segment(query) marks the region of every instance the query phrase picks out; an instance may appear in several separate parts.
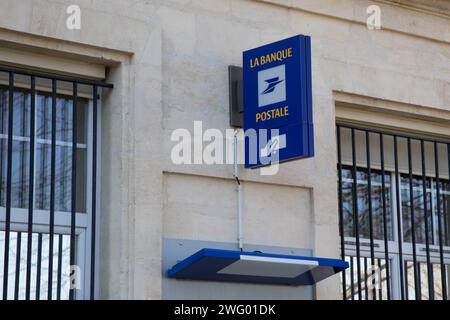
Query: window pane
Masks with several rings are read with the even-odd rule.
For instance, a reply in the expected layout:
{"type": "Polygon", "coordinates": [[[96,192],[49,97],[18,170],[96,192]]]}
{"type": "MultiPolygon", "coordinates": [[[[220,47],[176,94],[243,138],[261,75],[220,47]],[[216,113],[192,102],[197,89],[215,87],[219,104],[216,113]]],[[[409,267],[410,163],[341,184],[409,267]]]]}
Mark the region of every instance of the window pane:
{"type": "Polygon", "coordinates": [[[38,94],[35,101],[36,107],[36,139],[46,139],[50,140],[51,138],[51,97],[38,94]]]}
{"type": "MultiPolygon", "coordinates": [[[[443,298],[443,293],[442,289],[443,289],[442,283],[441,264],[435,263],[436,264],[432,264],[433,273],[434,285],[434,289],[435,299],[440,300],[444,299],[443,298]]],[[[445,265],[444,268],[446,276],[446,279],[444,279],[444,282],[446,282],[446,287],[448,291],[449,287],[449,273],[450,269],[449,265],[445,265]]],[[[421,286],[423,287],[422,293],[428,295],[428,284],[425,284],[421,286]]],[[[448,292],[447,295],[448,297],[448,292]]]]}
{"type": "Polygon", "coordinates": [[[343,180],[342,191],[342,196],[343,218],[344,234],[345,236],[354,237],[353,218],[353,198],[352,191],[351,172],[349,169],[343,168],[342,171],[343,180]],[[350,178],[350,182],[348,181],[350,178]]]}
{"type": "Polygon", "coordinates": [[[444,180],[440,180],[440,204],[441,202],[440,211],[441,209],[440,215],[442,230],[442,235],[441,233],[443,244],[450,247],[450,222],[449,224],[450,216],[450,186],[449,182],[444,180]]]}
{"type": "Polygon", "coordinates": [[[12,207],[19,208],[28,208],[29,180],[29,142],[13,141],[12,168],[12,207]]]}
{"type": "MultiPolygon", "coordinates": [[[[15,90],[14,95],[14,123],[12,183],[12,208],[28,208],[30,152],[29,128],[30,122],[30,103],[31,95],[22,90],[15,90]]],[[[56,110],[56,154],[55,207],[56,211],[70,211],[72,187],[71,179],[72,163],[72,138],[73,126],[72,111],[73,105],[71,97],[58,96],[56,110]]],[[[50,209],[51,147],[51,139],[52,99],[49,94],[40,92],[36,97],[36,135],[35,158],[35,208],[45,210],[50,209]]],[[[77,196],[76,211],[81,212],[86,212],[86,204],[87,132],[86,118],[87,112],[88,100],[80,98],[77,103],[77,179],[76,183],[77,189],[77,196]]],[[[6,206],[6,179],[8,138],[7,134],[8,112],[8,88],[0,87],[0,156],[1,160],[0,169],[0,206],[6,206]]]]}
{"type": "MultiPolygon", "coordinates": [[[[429,300],[429,285],[433,286],[434,294],[434,299],[438,300],[442,300],[443,297],[442,292],[442,288],[441,265],[438,263],[433,263],[431,264],[433,276],[432,279],[433,283],[429,284],[427,262],[418,262],[417,265],[420,284],[420,292],[421,296],[420,299],[425,300],[429,300]]],[[[416,300],[416,296],[414,278],[414,265],[413,261],[407,261],[405,262],[407,273],[406,271],[407,283],[407,294],[409,300],[416,300]]],[[[448,265],[445,265],[445,269],[447,277],[448,277],[448,272],[450,269],[448,265]]],[[[448,283],[448,279],[444,281],[448,283]]]]}
{"type": "Polygon", "coordinates": [[[7,134],[8,130],[8,100],[9,102],[8,90],[4,90],[1,86],[0,89],[0,134],[7,134]]]}
{"type": "Polygon", "coordinates": [[[50,201],[50,188],[51,150],[50,145],[48,144],[37,143],[36,146],[35,180],[35,208],[38,209],[48,210],[50,207],[49,199],[50,201]]]}
{"type": "MultiPolygon", "coordinates": [[[[357,257],[353,256],[346,256],[345,259],[351,267],[345,270],[346,278],[346,296],[347,300],[357,300],[361,297],[362,300],[374,300],[373,289],[376,289],[376,300],[387,300],[388,292],[387,290],[390,279],[387,278],[387,273],[386,260],[382,258],[374,258],[375,265],[371,267],[371,258],[367,257],[360,257],[360,263],[361,273],[358,278],[357,263],[357,257]],[[358,292],[358,281],[361,281],[361,293],[358,292]]],[[[389,259],[390,278],[392,274],[392,265],[389,259]]],[[[343,280],[341,272],[341,284],[343,280]]]]}
{"type": "Polygon", "coordinates": [[[57,99],[57,104],[56,127],[56,140],[60,141],[71,142],[72,138],[72,128],[73,130],[72,123],[72,101],[59,97],[57,99]]]}
{"type": "Polygon", "coordinates": [[[7,153],[7,144],[8,122],[8,107],[9,101],[8,90],[4,90],[1,86],[0,89],[0,206],[6,206],[6,187],[7,153]]]}
{"type": "MultiPolygon", "coordinates": [[[[36,299],[37,286],[38,264],[40,264],[40,284],[39,288],[40,294],[40,299],[47,299],[48,289],[49,239],[49,234],[45,234],[32,233],[32,240],[30,298],[36,299]],[[41,248],[41,257],[39,262],[38,249],[39,241],[41,248]]],[[[19,284],[18,298],[23,300],[26,296],[27,248],[28,234],[25,232],[10,232],[9,260],[8,298],[13,300],[14,296],[16,279],[16,271],[17,247],[18,238],[20,237],[20,241],[19,284]]],[[[70,278],[70,236],[55,234],[54,237],[53,263],[52,292],[53,299],[57,299],[58,258],[61,257],[61,299],[65,300],[69,298],[70,278]],[[59,237],[62,236],[61,256],[59,254],[59,237]]],[[[0,230],[0,249],[2,253],[0,256],[0,279],[3,279],[4,265],[4,258],[3,254],[5,237],[5,232],[0,230]]],[[[3,292],[3,281],[0,281],[0,292],[3,292]]]]}
{"type": "MultiPolygon", "coordinates": [[[[436,181],[430,178],[426,178],[426,183],[427,211],[425,215],[424,209],[423,182],[422,177],[413,176],[413,186],[415,229],[416,243],[426,244],[425,227],[425,216],[427,216],[428,230],[428,240],[430,244],[439,245],[439,218],[441,225],[441,232],[442,240],[444,245],[449,245],[449,228],[448,224],[449,214],[449,202],[450,192],[447,191],[449,187],[448,181],[444,180],[440,180],[440,215],[438,218],[437,202],[436,181]]],[[[403,174],[401,178],[402,188],[402,208],[403,220],[404,242],[412,242],[411,206],[410,202],[409,177],[403,174]]]]}
{"type": "MultiPolygon", "coordinates": [[[[373,235],[374,239],[384,240],[384,227],[383,204],[383,193],[381,173],[377,170],[372,170],[371,175],[371,190],[372,220],[373,235]]],[[[367,170],[359,168],[357,170],[357,194],[358,216],[358,224],[360,237],[365,238],[370,238],[368,181],[367,170]]],[[[343,181],[342,190],[344,230],[344,236],[355,237],[355,229],[353,216],[353,187],[352,170],[348,167],[343,167],[342,172],[343,181]]],[[[388,241],[393,239],[391,212],[391,181],[389,173],[385,173],[384,179],[385,183],[384,195],[385,197],[386,221],[386,227],[388,234],[388,241]]]]}
{"type": "MultiPolygon", "coordinates": [[[[11,201],[12,207],[24,208],[28,206],[29,165],[29,146],[30,96],[21,90],[14,93],[14,117],[12,155],[12,186],[11,201]]],[[[6,206],[6,182],[8,135],[7,127],[9,114],[9,105],[8,90],[1,89],[0,94],[1,121],[2,133],[0,140],[0,146],[1,168],[0,173],[1,179],[0,194],[1,206],[6,206]]]]}
{"type": "MultiPolygon", "coordinates": [[[[372,200],[373,230],[375,239],[384,240],[385,236],[384,228],[383,197],[382,177],[381,172],[372,171],[372,200]]],[[[386,212],[386,220],[387,240],[393,240],[393,229],[391,197],[391,176],[385,173],[384,203],[386,212]]]]}
{"type": "MultiPolygon", "coordinates": [[[[427,203],[427,210],[425,214],[424,207],[423,182],[422,177],[414,176],[412,180],[413,192],[414,227],[415,237],[415,241],[422,244],[426,243],[425,222],[425,218],[428,224],[428,238],[429,243],[433,243],[433,231],[434,223],[432,215],[433,204],[432,202],[431,179],[429,178],[425,179],[427,203]]],[[[403,230],[404,242],[412,242],[412,233],[411,212],[410,189],[410,180],[408,175],[401,175],[401,188],[402,208],[403,230]]]]}
{"type": "MultiPolygon", "coordinates": [[[[11,222],[10,243],[7,250],[9,274],[4,274],[5,231],[0,229],[0,279],[8,278],[8,287],[4,289],[10,299],[16,298],[25,299],[27,264],[31,262],[31,299],[47,299],[48,283],[49,257],[53,257],[53,280],[51,284],[52,292],[52,299],[56,299],[59,290],[63,299],[67,299],[69,295],[70,277],[70,236],[59,232],[69,232],[70,215],[58,215],[58,211],[69,212],[72,206],[72,188],[73,150],[72,139],[74,131],[73,106],[72,96],[57,94],[55,107],[57,113],[53,113],[52,94],[39,90],[33,98],[27,89],[14,88],[13,99],[13,135],[8,136],[9,98],[9,87],[0,85],[0,206],[6,206],[7,168],[11,168],[11,222]],[[55,152],[54,173],[56,222],[54,239],[50,239],[47,228],[42,229],[41,223],[49,223],[45,216],[50,208],[51,164],[51,157],[52,146],[55,152]],[[34,230],[45,232],[31,234],[32,252],[29,262],[27,255],[28,233],[20,230],[26,230],[26,210],[16,210],[30,207],[29,191],[31,187],[34,191],[34,207],[36,215],[34,230]],[[35,101],[35,129],[33,133],[30,130],[32,97],[35,101]],[[31,144],[29,139],[32,133],[35,138],[34,159],[30,159],[31,144]],[[34,187],[30,185],[30,167],[33,162],[34,172],[34,187]],[[12,147],[11,163],[7,163],[8,147],[12,147]],[[56,120],[56,127],[52,132],[52,115],[56,120]],[[54,243],[53,252],[49,252],[49,241],[54,243]],[[52,133],[56,139],[56,143],[52,145],[52,133]],[[8,145],[8,138],[12,139],[12,144],[8,145]],[[37,210],[48,211],[43,214],[37,210]],[[65,225],[60,229],[60,222],[65,225]]],[[[76,155],[77,176],[74,186],[76,190],[76,211],[80,213],[86,212],[87,179],[89,136],[88,132],[89,99],[79,98],[77,102],[77,116],[76,155]]],[[[58,90],[73,85],[68,82],[59,81],[58,90]]],[[[39,78],[39,83],[51,84],[49,81],[39,78]]],[[[3,292],[3,281],[0,281],[0,293],[3,292]]],[[[75,266],[75,272],[82,271],[75,266]]],[[[78,219],[79,224],[84,219],[78,219]]],[[[74,250],[78,254],[85,254],[74,250]]]]}

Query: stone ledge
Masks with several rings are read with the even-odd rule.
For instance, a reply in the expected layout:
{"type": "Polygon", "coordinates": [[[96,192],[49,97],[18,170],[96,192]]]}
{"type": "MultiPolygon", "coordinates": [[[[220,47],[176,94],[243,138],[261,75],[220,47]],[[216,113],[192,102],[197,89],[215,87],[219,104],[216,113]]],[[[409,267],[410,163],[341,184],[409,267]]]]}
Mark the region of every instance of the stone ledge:
{"type": "Polygon", "coordinates": [[[450,1],[446,0],[374,0],[380,2],[396,5],[415,10],[417,10],[431,14],[436,14],[444,16],[450,19],[450,1]]]}
{"type": "Polygon", "coordinates": [[[350,0],[337,2],[332,0],[313,1],[311,0],[300,1],[294,0],[251,0],[257,2],[261,2],[269,4],[320,15],[332,18],[365,25],[367,16],[366,9],[375,2],[380,6],[382,15],[381,17],[382,29],[381,31],[386,30],[446,43],[450,43],[450,11],[443,0],[427,1],[428,5],[425,5],[425,0],[376,0],[372,1],[350,0]],[[436,6],[429,6],[434,3],[436,6]]]}

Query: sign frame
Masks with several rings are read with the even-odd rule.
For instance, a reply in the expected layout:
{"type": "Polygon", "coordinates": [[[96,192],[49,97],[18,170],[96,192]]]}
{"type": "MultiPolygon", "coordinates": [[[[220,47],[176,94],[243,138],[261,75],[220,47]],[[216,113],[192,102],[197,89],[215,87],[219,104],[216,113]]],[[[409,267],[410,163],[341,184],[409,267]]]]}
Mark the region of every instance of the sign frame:
{"type": "Polygon", "coordinates": [[[298,35],[289,38],[258,47],[243,52],[244,114],[245,147],[245,168],[255,168],[276,163],[280,163],[314,156],[314,137],[312,107],[311,62],[311,40],[309,36],[298,35]],[[277,132],[273,130],[279,130],[279,138],[274,138],[287,143],[281,148],[274,147],[271,135],[277,132]],[[265,149],[269,150],[270,159],[264,159],[263,154],[267,154],[265,149]],[[255,138],[257,154],[255,158],[255,138]],[[262,96],[267,94],[268,98],[262,96]]]}

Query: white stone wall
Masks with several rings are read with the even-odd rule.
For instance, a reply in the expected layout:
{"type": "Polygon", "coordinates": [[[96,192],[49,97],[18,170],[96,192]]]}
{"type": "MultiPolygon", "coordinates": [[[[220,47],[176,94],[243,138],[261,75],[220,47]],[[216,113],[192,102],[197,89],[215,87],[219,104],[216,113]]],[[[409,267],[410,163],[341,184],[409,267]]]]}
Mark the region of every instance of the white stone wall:
{"type": "MultiPolygon", "coordinates": [[[[170,133],[177,128],[193,129],[193,120],[202,120],[204,128],[228,128],[228,65],[241,65],[241,54],[243,50],[296,34],[309,34],[312,38],[313,100],[316,154],[314,158],[283,164],[277,176],[260,176],[257,171],[241,171],[244,188],[244,241],[277,246],[312,247],[316,256],[339,257],[336,173],[335,110],[333,92],[337,91],[421,106],[431,111],[437,109],[450,111],[450,23],[448,10],[417,9],[387,3],[362,0],[322,1],[296,0],[168,0],[140,1],[107,0],[2,0],[0,7],[0,30],[18,31],[10,42],[26,43],[26,48],[61,52],[67,57],[89,61],[90,56],[110,66],[108,80],[116,86],[104,99],[102,126],[102,160],[101,298],[157,299],[161,297],[161,237],[168,237],[218,241],[236,241],[236,203],[231,166],[175,166],[170,161],[170,133]],[[66,7],[73,3],[80,5],[82,12],[82,30],[69,30],[65,28],[66,7]],[[379,4],[382,10],[382,30],[369,31],[365,25],[367,5],[379,4]],[[87,51],[74,53],[74,43],[87,51]]],[[[335,276],[319,284],[316,293],[319,299],[339,299],[339,278],[335,276]]]]}

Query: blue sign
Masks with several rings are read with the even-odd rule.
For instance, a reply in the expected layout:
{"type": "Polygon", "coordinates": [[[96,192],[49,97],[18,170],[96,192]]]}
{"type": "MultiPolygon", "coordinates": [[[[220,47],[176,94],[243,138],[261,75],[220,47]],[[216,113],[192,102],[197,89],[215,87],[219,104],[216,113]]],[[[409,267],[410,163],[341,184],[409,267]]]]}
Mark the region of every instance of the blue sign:
{"type": "Polygon", "coordinates": [[[313,122],[312,117],[311,62],[311,48],[309,36],[299,35],[243,52],[244,109],[245,151],[245,168],[254,168],[275,163],[314,156],[313,122]]]}
{"type": "Polygon", "coordinates": [[[339,259],[323,258],[267,253],[234,251],[217,249],[204,248],[174,265],[167,273],[169,278],[199,280],[222,281],[256,283],[284,285],[312,285],[339,272],[343,271],[349,267],[348,262],[339,259]]]}

